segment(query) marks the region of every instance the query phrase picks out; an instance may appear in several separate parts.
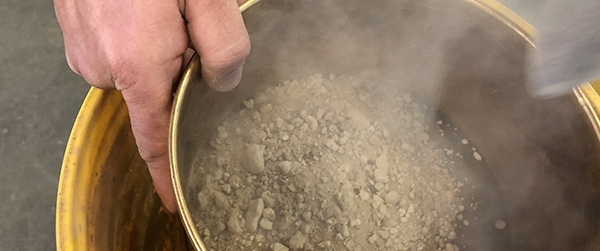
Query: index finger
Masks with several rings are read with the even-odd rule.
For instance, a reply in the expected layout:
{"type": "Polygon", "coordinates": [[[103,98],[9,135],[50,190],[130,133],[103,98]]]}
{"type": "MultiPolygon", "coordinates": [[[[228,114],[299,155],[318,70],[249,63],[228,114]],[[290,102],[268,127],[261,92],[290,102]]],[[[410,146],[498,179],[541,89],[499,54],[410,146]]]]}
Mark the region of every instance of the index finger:
{"type": "Polygon", "coordinates": [[[166,65],[163,69],[146,75],[136,84],[122,91],[123,96],[127,104],[129,110],[131,125],[140,155],[147,165],[152,178],[155,189],[161,199],[166,210],[172,213],[176,213],[177,209],[175,196],[170,177],[170,165],[168,151],[168,130],[170,122],[170,115],[172,103],[172,88],[174,79],[173,72],[178,72],[181,63],[180,59],[166,65]]]}

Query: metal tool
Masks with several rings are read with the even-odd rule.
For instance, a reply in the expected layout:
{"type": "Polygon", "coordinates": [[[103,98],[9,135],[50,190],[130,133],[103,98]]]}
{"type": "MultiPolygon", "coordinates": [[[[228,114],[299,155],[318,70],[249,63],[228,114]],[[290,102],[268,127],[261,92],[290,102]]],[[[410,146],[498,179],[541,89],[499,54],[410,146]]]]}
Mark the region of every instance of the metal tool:
{"type": "Polygon", "coordinates": [[[535,43],[538,50],[532,50],[530,54],[529,83],[529,88],[536,96],[545,97],[552,97],[560,95],[583,83],[592,81],[600,78],[600,2],[593,0],[578,0],[574,1],[552,0],[545,3],[540,11],[539,23],[535,25],[538,33],[535,43]]]}

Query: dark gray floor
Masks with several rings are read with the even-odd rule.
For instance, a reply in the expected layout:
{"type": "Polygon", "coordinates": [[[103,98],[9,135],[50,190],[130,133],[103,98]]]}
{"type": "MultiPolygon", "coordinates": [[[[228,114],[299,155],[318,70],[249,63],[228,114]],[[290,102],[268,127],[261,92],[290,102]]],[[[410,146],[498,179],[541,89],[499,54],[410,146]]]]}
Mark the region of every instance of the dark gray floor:
{"type": "MultiPolygon", "coordinates": [[[[0,197],[0,250],[34,250],[46,251],[55,249],[54,232],[54,221],[56,189],[62,157],[71,127],[84,97],[89,88],[85,82],[68,69],[63,53],[63,48],[60,30],[55,19],[52,0],[1,0],[0,6],[0,197]]],[[[526,17],[533,15],[533,10],[537,4],[544,1],[503,0],[510,7],[519,9],[518,13],[526,17]]]]}
{"type": "Polygon", "coordinates": [[[56,190],[63,153],[70,130],[82,101],[89,87],[84,81],[69,70],[64,57],[61,33],[55,17],[52,0],[1,0],[0,6],[0,204],[0,250],[54,250],[54,222],[56,190]]]}

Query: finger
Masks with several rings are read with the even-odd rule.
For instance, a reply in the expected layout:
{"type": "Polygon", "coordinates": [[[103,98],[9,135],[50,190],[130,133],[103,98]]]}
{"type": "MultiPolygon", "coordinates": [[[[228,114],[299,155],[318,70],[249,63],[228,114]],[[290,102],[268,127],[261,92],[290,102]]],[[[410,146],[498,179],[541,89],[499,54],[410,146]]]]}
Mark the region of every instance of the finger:
{"type": "Polygon", "coordinates": [[[76,50],[74,45],[78,43],[72,40],[77,37],[70,31],[80,29],[78,22],[73,22],[70,15],[73,11],[74,7],[70,1],[58,0],[54,0],[54,8],[56,15],[57,20],[61,29],[63,33],[63,41],[65,52],[66,60],[68,65],[76,74],[81,75],[77,66],[76,56],[74,58],[75,50],[76,50]]]}
{"type": "Polygon", "coordinates": [[[195,49],[200,55],[202,68],[201,72],[204,80],[211,87],[219,91],[227,91],[233,89],[239,82],[241,78],[243,64],[250,51],[250,40],[244,24],[238,4],[235,0],[187,0],[185,10],[185,16],[188,21],[188,31],[195,49]]]}
{"type": "Polygon", "coordinates": [[[73,72],[82,77],[91,85],[97,88],[104,89],[112,89],[115,87],[113,78],[109,71],[108,63],[105,57],[101,54],[93,53],[96,51],[91,49],[100,46],[96,43],[91,43],[91,45],[82,41],[82,39],[78,36],[71,35],[67,32],[65,32],[64,42],[66,61],[73,72]]]}
{"type": "Polygon", "coordinates": [[[170,120],[170,114],[172,102],[172,86],[181,66],[182,60],[182,55],[174,60],[151,71],[146,74],[139,74],[135,84],[116,83],[117,86],[128,86],[128,88],[121,91],[127,104],[129,111],[132,128],[139,150],[140,155],[147,164],[156,190],[168,212],[175,213],[177,208],[174,192],[172,185],[170,173],[168,149],[168,131],[170,120]]]}
{"type": "Polygon", "coordinates": [[[66,38],[64,42],[65,51],[65,55],[67,63],[67,64],[69,67],[75,74],[80,75],[81,75],[81,73],[77,65],[78,65],[78,63],[76,59],[77,57],[73,54],[77,53],[73,51],[76,49],[72,48],[71,49],[70,43],[69,43],[66,38]]]}

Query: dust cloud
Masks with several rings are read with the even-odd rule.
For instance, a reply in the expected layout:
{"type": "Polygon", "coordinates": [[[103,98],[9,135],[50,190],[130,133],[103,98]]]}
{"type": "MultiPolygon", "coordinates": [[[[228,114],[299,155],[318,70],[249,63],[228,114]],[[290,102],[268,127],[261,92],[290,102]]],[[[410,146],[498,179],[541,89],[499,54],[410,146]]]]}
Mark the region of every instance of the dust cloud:
{"type": "Polygon", "coordinates": [[[592,168],[598,166],[598,139],[574,94],[540,101],[527,93],[527,54],[533,47],[507,25],[479,6],[467,1],[417,0],[380,0],[376,1],[340,0],[316,1],[263,0],[243,13],[254,46],[245,66],[243,80],[229,104],[236,104],[268,86],[285,80],[305,77],[316,73],[353,75],[378,83],[373,99],[395,99],[396,90],[415,93],[438,111],[425,115],[432,124],[443,116],[472,143],[483,157],[484,166],[473,166],[456,175],[473,177],[470,184],[477,184],[471,193],[475,201],[480,201],[483,209],[473,212],[474,219],[492,224],[479,226],[486,231],[474,231],[464,226],[461,250],[585,250],[597,232],[600,201],[598,197],[596,174],[592,168]],[[494,223],[499,215],[508,224],[499,235],[494,223]],[[493,206],[484,207],[486,201],[493,201],[493,206]]]}

